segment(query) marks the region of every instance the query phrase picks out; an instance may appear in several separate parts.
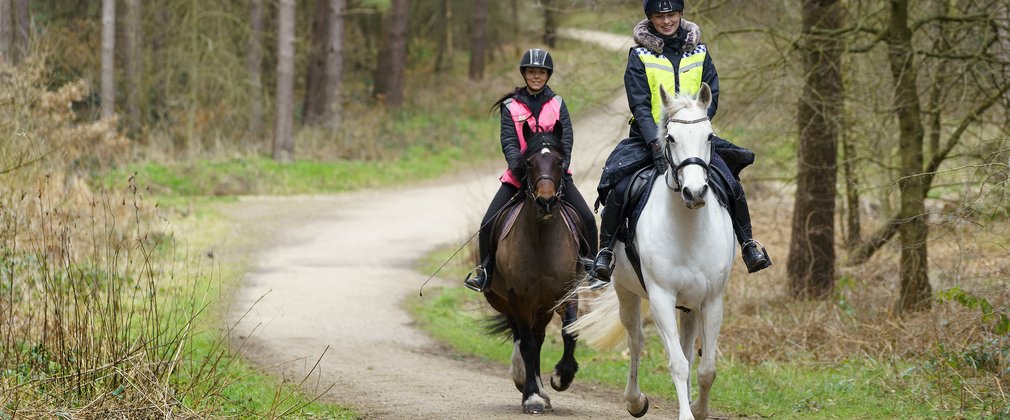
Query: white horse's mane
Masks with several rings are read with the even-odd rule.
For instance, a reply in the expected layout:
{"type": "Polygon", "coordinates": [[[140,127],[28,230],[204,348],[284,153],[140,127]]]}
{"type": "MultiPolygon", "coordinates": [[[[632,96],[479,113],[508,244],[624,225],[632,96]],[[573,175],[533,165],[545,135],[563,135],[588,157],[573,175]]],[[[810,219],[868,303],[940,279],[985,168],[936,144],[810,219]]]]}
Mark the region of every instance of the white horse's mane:
{"type": "Polygon", "coordinates": [[[671,98],[671,100],[665,108],[665,112],[667,117],[674,115],[685,109],[694,108],[704,111],[694,96],[683,93],[679,93],[671,98]]]}

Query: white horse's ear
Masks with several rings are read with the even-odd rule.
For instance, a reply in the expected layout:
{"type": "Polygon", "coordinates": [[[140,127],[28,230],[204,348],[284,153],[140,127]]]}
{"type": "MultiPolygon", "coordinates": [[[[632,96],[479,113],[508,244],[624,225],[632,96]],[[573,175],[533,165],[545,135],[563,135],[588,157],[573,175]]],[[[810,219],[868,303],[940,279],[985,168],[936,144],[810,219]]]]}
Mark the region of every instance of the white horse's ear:
{"type": "Polygon", "coordinates": [[[710,86],[706,83],[703,82],[701,88],[698,93],[696,100],[701,104],[704,109],[708,109],[712,101],[712,92],[710,86]]]}
{"type": "Polygon", "coordinates": [[[663,86],[660,86],[659,93],[660,93],[661,101],[664,113],[670,106],[672,102],[672,98],[663,86]]]}

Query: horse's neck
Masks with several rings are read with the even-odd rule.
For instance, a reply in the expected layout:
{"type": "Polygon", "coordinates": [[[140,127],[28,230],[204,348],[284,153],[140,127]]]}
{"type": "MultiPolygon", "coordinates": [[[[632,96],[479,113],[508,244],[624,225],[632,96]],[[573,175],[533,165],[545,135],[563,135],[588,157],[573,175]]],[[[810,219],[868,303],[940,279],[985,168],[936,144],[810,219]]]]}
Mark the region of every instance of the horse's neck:
{"type": "Polygon", "coordinates": [[[539,210],[534,200],[527,197],[519,216],[519,221],[521,222],[522,228],[538,236],[544,235],[553,230],[560,229],[566,229],[560,206],[563,204],[559,201],[553,210],[553,217],[547,220],[541,220],[539,217],[539,210]]]}

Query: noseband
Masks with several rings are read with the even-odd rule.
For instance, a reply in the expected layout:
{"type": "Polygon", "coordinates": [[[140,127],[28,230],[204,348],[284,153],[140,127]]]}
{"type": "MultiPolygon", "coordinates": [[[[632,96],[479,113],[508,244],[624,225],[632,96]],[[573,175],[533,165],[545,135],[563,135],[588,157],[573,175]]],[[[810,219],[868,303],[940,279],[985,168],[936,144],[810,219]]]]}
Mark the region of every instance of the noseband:
{"type": "MultiPolygon", "coordinates": [[[[668,144],[665,151],[666,159],[671,165],[672,177],[675,185],[670,184],[669,178],[667,178],[667,186],[676,192],[680,192],[683,188],[683,184],[680,178],[680,171],[686,167],[692,165],[696,165],[701,166],[705,174],[706,185],[708,181],[709,164],[698,156],[690,157],[674,165],[671,149],[672,145],[675,141],[672,135],[667,134],[666,140],[668,144]]],[[[709,121],[708,116],[693,120],[670,119],[668,123],[693,124],[709,121]]]]}

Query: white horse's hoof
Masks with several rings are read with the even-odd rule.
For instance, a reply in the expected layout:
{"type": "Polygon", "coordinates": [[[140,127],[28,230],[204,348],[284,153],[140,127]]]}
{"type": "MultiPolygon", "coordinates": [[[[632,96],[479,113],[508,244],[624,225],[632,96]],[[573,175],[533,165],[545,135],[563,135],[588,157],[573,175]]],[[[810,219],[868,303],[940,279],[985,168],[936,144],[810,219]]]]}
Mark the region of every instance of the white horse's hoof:
{"type": "Polygon", "coordinates": [[[524,414],[543,414],[548,407],[548,405],[540,395],[535,394],[530,396],[527,400],[523,402],[523,410],[524,414]]]}
{"type": "Polygon", "coordinates": [[[634,417],[639,418],[643,416],[648,412],[649,408],[649,401],[647,397],[642,393],[642,398],[644,402],[642,409],[636,413],[633,409],[629,403],[628,409],[629,413],[634,417]]]}

